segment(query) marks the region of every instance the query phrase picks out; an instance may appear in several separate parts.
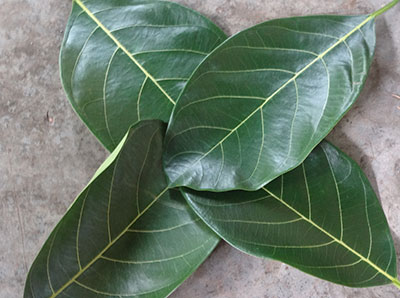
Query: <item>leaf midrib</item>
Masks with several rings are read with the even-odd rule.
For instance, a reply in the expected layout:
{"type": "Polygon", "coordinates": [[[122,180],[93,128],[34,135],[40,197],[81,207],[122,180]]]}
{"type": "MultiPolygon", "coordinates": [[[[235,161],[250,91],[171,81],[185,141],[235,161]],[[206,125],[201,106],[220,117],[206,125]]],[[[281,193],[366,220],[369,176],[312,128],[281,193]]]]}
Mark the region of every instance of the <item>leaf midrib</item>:
{"type": "Polygon", "coordinates": [[[53,298],[57,296],[73,283],[74,283],[77,278],[91,266],[113,245],[119,240],[142,215],[147,212],[149,208],[151,208],[158,199],[166,193],[169,189],[169,187],[167,187],[159,193],[152,201],[151,203],[144,208],[142,212],[137,215],[127,226],[119,235],[110,242],[107,245],[101,252],[96,255],[96,257],[91,260],[86,266],[82,268],[66,283],[54,293],[49,297],[53,298]]]}
{"type": "Polygon", "coordinates": [[[265,187],[262,188],[262,189],[282,204],[300,217],[307,222],[316,228],[349,251],[358,257],[358,258],[366,263],[388,279],[396,286],[400,288],[400,284],[399,280],[395,277],[389,274],[370,260],[370,259],[363,256],[355,250],[353,249],[344,242],[333,235],[317,224],[309,218],[305,216],[296,209],[287,203],[281,198],[276,195],[265,187]]]}
{"type": "Polygon", "coordinates": [[[171,97],[161,86],[153,76],[141,65],[127,49],[112,33],[105,25],[101,23],[99,19],[84,5],[81,0],[74,0],[89,17],[103,30],[110,39],[112,39],[115,44],[128,56],[145,75],[145,76],[149,78],[173,105],[177,104],[176,103],[171,97]]]}
{"type": "MultiPolygon", "coordinates": [[[[324,55],[325,56],[348,38],[357,31],[361,29],[363,26],[376,17],[377,16],[371,13],[365,20],[355,27],[348,33],[342,37],[334,44],[322,53],[320,54],[312,61],[304,67],[285,83],[280,87],[271,95],[265,99],[265,101],[251,113],[242,121],[235,127],[223,138],[218,142],[201,157],[192,164],[188,169],[175,179],[176,182],[180,178],[193,166],[202,160],[217,148],[228,138],[235,132],[244,124],[256,113],[260,110],[274,97],[288,85],[294,81],[303,73],[318,61],[323,59],[324,55]]],[[[172,184],[176,187],[177,185],[172,184]]]]}

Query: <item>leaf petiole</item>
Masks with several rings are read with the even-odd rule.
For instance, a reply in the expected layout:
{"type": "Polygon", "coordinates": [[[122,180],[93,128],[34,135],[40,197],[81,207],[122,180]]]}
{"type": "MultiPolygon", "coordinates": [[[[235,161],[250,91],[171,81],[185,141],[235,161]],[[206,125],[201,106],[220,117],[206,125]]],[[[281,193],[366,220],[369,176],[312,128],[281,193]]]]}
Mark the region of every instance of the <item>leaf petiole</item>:
{"type": "Polygon", "coordinates": [[[394,6],[398,3],[399,3],[400,0],[393,0],[393,1],[389,3],[380,9],[375,12],[371,14],[371,17],[376,17],[382,14],[393,7],[394,6]]]}
{"type": "Polygon", "coordinates": [[[400,283],[399,279],[396,278],[392,281],[395,286],[400,289],[400,283]]]}

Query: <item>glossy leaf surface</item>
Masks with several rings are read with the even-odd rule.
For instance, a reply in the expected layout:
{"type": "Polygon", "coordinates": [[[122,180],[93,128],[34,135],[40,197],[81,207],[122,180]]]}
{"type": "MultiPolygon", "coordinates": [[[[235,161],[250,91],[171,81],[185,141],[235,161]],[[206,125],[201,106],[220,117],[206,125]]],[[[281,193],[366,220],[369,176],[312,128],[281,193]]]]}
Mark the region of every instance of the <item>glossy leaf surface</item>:
{"type": "Polygon", "coordinates": [[[396,255],[391,234],[384,213],[372,188],[359,167],[353,161],[326,141],[315,148],[302,165],[275,180],[257,192],[238,191],[223,193],[201,192],[185,189],[187,200],[198,214],[213,230],[234,247],[253,255],[279,260],[310,274],[329,281],[353,287],[365,287],[386,284],[392,282],[400,286],[400,282],[396,279],[396,255]]]}
{"type": "Polygon", "coordinates": [[[185,186],[198,190],[222,191],[236,189],[257,190],[280,175],[298,166],[335,125],[355,101],[365,81],[373,56],[375,44],[374,17],[370,16],[312,16],[273,20],[256,26],[240,33],[226,41],[204,60],[187,84],[173,112],[166,139],[165,167],[172,186],[185,186]]]}
{"type": "Polygon", "coordinates": [[[206,55],[226,38],[225,34],[214,24],[196,12],[175,3],[151,0],[75,0],[70,18],[68,23],[60,57],[62,81],[66,92],[74,108],[82,119],[106,148],[112,151],[122,138],[130,126],[139,120],[152,119],[168,120],[173,107],[188,78],[206,55]]]}
{"type": "Polygon", "coordinates": [[[190,275],[203,261],[217,244],[218,238],[193,212],[178,191],[168,189],[161,163],[162,143],[166,126],[158,121],[145,121],[133,127],[129,132],[124,145],[118,154],[113,154],[88,186],[83,191],[51,234],[32,266],[27,279],[24,297],[140,297],[165,297],[190,275]]]}

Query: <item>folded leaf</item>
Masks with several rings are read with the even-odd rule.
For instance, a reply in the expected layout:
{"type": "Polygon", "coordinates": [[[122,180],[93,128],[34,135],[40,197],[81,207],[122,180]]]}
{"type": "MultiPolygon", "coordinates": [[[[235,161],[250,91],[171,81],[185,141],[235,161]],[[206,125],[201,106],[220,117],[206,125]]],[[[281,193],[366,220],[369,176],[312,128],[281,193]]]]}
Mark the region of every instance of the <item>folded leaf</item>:
{"type": "Polygon", "coordinates": [[[272,20],[244,31],[226,41],[206,58],[190,79],[173,111],[166,138],[165,168],[172,186],[185,186],[198,190],[222,191],[235,189],[256,190],[286,172],[298,166],[337,123],[356,100],[364,83],[373,57],[375,45],[374,16],[314,16],[272,20]]]}
{"type": "Polygon", "coordinates": [[[51,234],[32,266],[27,279],[24,297],[138,297],[165,297],[172,291],[196,269],[210,253],[218,242],[218,238],[191,210],[180,193],[173,190],[168,190],[161,164],[162,141],[164,136],[165,126],[159,121],[145,121],[135,126],[129,131],[122,149],[108,159],[92,181],[83,191],[51,234]]]}
{"type": "Polygon", "coordinates": [[[60,56],[62,81],[68,97],[77,113],[107,149],[113,150],[133,123],[145,119],[160,119],[167,122],[174,104],[189,77],[205,56],[225,39],[226,35],[209,20],[192,10],[171,2],[151,0],[75,0],[67,28],[60,56]]]}
{"type": "Polygon", "coordinates": [[[353,287],[365,287],[386,284],[392,282],[400,287],[400,283],[396,278],[396,255],[390,231],[382,208],[369,183],[359,167],[353,161],[327,142],[323,142],[310,155],[301,166],[275,180],[257,192],[240,191],[224,193],[200,192],[186,189],[184,193],[188,201],[201,218],[221,237],[235,247],[249,254],[279,260],[310,274],[329,281],[353,287]]]}

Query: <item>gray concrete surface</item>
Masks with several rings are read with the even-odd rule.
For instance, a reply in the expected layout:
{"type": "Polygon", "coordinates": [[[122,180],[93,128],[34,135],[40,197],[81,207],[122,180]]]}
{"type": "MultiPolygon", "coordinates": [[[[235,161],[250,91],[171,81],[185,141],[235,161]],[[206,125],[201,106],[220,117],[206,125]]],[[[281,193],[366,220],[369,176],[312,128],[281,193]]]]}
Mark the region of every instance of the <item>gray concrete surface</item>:
{"type": "MultiPolygon", "coordinates": [[[[0,0],[0,298],[21,297],[28,268],[53,227],[107,154],[73,112],[62,90],[58,73],[58,52],[71,4],[69,0],[0,0]]],[[[378,20],[377,31],[378,38],[377,53],[367,85],[356,105],[328,138],[359,162],[371,180],[380,197],[391,227],[400,257],[400,117],[400,100],[391,94],[400,94],[400,5],[378,20]]],[[[392,285],[367,289],[352,289],[328,283],[306,275],[294,269],[275,261],[258,259],[234,250],[225,244],[221,244],[210,258],[171,297],[288,297],[400,297],[400,292],[392,285]]],[[[270,18],[322,13],[358,14],[371,12],[382,6],[385,0],[221,0],[179,0],[179,2],[202,12],[221,26],[230,34],[270,18]]]]}

